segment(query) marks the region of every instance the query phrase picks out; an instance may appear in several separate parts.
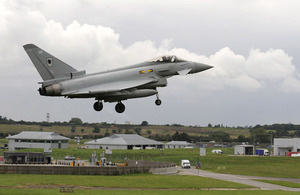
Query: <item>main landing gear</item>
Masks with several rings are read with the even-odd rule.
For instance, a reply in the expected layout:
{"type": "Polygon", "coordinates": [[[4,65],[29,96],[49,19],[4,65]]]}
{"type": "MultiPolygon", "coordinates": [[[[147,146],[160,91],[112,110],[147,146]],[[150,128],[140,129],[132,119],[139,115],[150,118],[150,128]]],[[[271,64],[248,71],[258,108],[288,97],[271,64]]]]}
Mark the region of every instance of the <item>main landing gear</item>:
{"type": "MultiPolygon", "coordinates": [[[[125,110],[125,106],[122,102],[118,102],[115,107],[116,112],[121,113],[123,113],[125,110]]],[[[102,101],[99,101],[95,102],[93,106],[95,111],[99,111],[98,112],[102,110],[103,109],[103,105],[102,101]]]]}
{"type": "MultiPolygon", "coordinates": [[[[123,113],[125,110],[125,105],[120,101],[116,104],[115,109],[117,113],[123,113]]],[[[100,111],[103,109],[103,102],[99,100],[95,102],[93,106],[94,110],[99,112],[100,111]]],[[[155,100],[155,104],[158,106],[160,106],[162,102],[159,98],[157,93],[156,95],[157,99],[155,100]]]]}
{"type": "Polygon", "coordinates": [[[122,102],[118,102],[115,107],[116,112],[121,113],[123,113],[125,110],[125,106],[122,102]]]}
{"type": "Polygon", "coordinates": [[[96,101],[98,102],[95,102],[93,106],[95,111],[101,111],[103,108],[103,103],[100,101],[96,101]]]}

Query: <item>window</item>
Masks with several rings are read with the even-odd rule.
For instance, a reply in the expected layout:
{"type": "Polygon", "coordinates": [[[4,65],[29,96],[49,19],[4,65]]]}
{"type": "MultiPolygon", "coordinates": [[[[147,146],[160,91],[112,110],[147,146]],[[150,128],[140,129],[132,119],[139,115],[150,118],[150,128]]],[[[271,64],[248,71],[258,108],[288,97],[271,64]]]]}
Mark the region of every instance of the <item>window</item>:
{"type": "Polygon", "coordinates": [[[149,62],[168,62],[173,63],[178,62],[182,62],[187,61],[179,58],[178,58],[174,55],[164,55],[166,56],[162,56],[149,60],[149,62]]]}

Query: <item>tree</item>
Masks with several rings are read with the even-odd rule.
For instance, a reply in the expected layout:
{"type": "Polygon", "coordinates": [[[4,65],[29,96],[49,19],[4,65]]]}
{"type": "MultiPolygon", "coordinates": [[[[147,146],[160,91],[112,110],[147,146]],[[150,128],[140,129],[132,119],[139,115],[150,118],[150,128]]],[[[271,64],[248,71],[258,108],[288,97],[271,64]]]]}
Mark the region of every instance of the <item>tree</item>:
{"type": "Polygon", "coordinates": [[[212,126],[209,122],[208,127],[211,128],[212,128],[212,126]]]}
{"type": "Polygon", "coordinates": [[[74,133],[75,133],[76,129],[76,126],[72,125],[71,128],[71,132],[74,133]]]}
{"type": "Polygon", "coordinates": [[[148,124],[148,122],[147,121],[143,121],[141,124],[141,126],[147,126],[148,124]]]}
{"type": "Polygon", "coordinates": [[[243,135],[239,135],[237,139],[239,143],[240,142],[246,142],[247,140],[245,136],[243,135]]]}
{"type": "Polygon", "coordinates": [[[209,136],[210,139],[215,141],[218,142],[229,142],[230,140],[230,135],[227,133],[223,131],[215,131],[217,132],[212,132],[209,136]]]}
{"type": "Polygon", "coordinates": [[[165,141],[171,141],[172,140],[172,136],[169,134],[168,133],[165,137],[165,141]]]}
{"type": "Polygon", "coordinates": [[[299,138],[300,136],[300,130],[298,130],[294,132],[294,136],[299,138]]]}
{"type": "Polygon", "coordinates": [[[75,125],[82,125],[83,122],[82,121],[80,118],[71,118],[71,120],[69,122],[70,124],[75,125]]]}
{"type": "Polygon", "coordinates": [[[94,128],[92,132],[95,133],[100,133],[100,128],[97,124],[95,127],[94,125],[94,128]]]}
{"type": "Polygon", "coordinates": [[[134,130],[139,136],[142,129],[138,127],[139,128],[135,128],[134,130]]]}
{"type": "Polygon", "coordinates": [[[270,141],[270,136],[263,127],[260,127],[256,128],[250,129],[250,140],[253,144],[255,142],[264,143],[269,143],[270,141]]]}
{"type": "Polygon", "coordinates": [[[112,132],[114,134],[116,134],[117,130],[115,129],[113,129],[112,132]]]}
{"type": "Polygon", "coordinates": [[[286,136],[290,133],[286,130],[277,129],[276,131],[276,135],[277,137],[286,136]]]}
{"type": "Polygon", "coordinates": [[[149,135],[153,132],[151,130],[147,130],[147,134],[149,135]]]}
{"type": "Polygon", "coordinates": [[[176,133],[175,132],[172,136],[172,140],[177,141],[185,141],[190,142],[191,140],[190,136],[186,133],[183,133],[185,132],[179,133],[177,130],[176,133]]]}
{"type": "Polygon", "coordinates": [[[81,132],[84,133],[84,129],[81,129],[81,132]]]}

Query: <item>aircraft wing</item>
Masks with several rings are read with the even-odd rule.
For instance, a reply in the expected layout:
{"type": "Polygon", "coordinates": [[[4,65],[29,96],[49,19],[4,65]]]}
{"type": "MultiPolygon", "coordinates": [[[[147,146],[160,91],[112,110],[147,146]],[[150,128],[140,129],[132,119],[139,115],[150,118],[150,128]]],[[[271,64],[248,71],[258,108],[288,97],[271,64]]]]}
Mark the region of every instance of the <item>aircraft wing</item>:
{"type": "Polygon", "coordinates": [[[80,89],[73,91],[63,92],[62,95],[67,96],[77,95],[98,94],[104,94],[116,92],[124,90],[138,87],[144,85],[154,82],[158,81],[159,78],[157,77],[147,77],[149,78],[136,79],[132,80],[118,81],[105,83],[96,85],[91,87],[80,89]]]}

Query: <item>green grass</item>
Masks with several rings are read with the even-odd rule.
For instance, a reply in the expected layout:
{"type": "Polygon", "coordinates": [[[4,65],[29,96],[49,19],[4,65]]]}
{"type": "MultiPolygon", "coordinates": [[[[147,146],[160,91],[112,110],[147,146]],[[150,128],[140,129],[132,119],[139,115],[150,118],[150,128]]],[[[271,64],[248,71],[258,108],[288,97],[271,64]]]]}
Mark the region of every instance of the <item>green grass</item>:
{"type": "Polygon", "coordinates": [[[163,175],[141,174],[126,175],[116,176],[98,176],[76,175],[41,175],[19,174],[3,174],[0,178],[0,186],[4,188],[10,188],[14,187],[21,188],[25,188],[29,186],[38,186],[42,185],[53,186],[72,186],[93,187],[116,188],[132,188],[155,189],[190,189],[213,188],[247,188],[252,187],[242,184],[224,181],[196,176],[174,175],[163,175]]]}
{"type": "MultiPolygon", "coordinates": [[[[87,189],[83,190],[79,189],[75,189],[73,194],[80,194],[87,195],[94,194],[117,195],[121,194],[122,195],[164,195],[168,194],[173,195],[180,195],[184,194],[195,195],[203,194],[208,195],[258,195],[256,194],[265,195],[282,195],[299,194],[299,192],[272,191],[260,190],[231,190],[227,191],[221,190],[214,191],[216,190],[91,190],[87,189]]],[[[8,195],[6,194],[15,195],[42,195],[40,194],[47,195],[59,195],[63,194],[59,192],[59,189],[5,189],[1,188],[0,195],[8,195]]]]}
{"type": "Polygon", "coordinates": [[[289,182],[285,181],[273,180],[257,180],[255,181],[259,181],[272,184],[283,186],[293,188],[300,188],[300,183],[289,182]]]}

